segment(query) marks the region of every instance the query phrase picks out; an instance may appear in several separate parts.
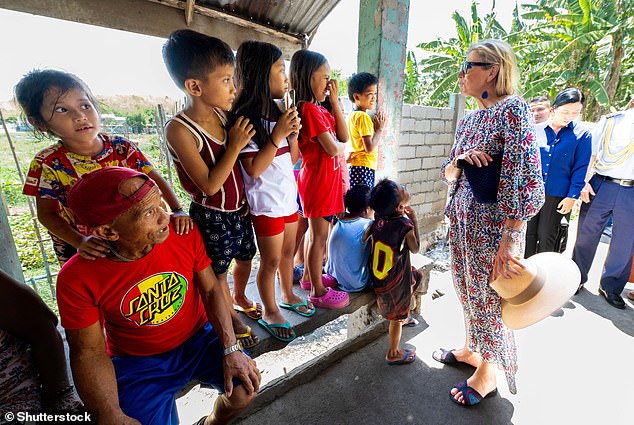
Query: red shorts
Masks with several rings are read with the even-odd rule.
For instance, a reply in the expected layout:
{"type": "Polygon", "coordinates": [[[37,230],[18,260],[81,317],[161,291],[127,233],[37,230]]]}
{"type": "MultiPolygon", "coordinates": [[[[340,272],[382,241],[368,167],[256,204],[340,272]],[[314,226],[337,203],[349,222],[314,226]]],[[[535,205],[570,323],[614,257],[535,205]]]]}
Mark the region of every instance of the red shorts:
{"type": "Polygon", "coordinates": [[[270,217],[263,215],[251,215],[251,219],[253,224],[256,235],[262,237],[268,237],[277,235],[283,232],[285,224],[290,223],[294,223],[298,221],[298,213],[297,212],[285,217],[270,217]]]}

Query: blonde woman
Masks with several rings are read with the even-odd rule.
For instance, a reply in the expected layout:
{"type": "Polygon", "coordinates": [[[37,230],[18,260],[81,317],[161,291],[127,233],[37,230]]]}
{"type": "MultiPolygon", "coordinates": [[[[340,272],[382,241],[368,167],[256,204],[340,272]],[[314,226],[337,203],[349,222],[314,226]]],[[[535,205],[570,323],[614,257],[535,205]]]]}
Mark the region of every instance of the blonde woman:
{"type": "Polygon", "coordinates": [[[446,209],[450,222],[449,234],[454,285],[463,308],[466,330],[466,341],[462,348],[451,350],[440,349],[433,354],[434,358],[443,363],[464,362],[477,368],[470,377],[450,390],[451,401],[464,406],[477,405],[483,398],[495,394],[497,387],[493,364],[497,364],[504,370],[510,391],[515,394],[516,350],[513,334],[502,322],[499,296],[488,284],[499,275],[509,278],[514,271],[510,264],[519,264],[527,220],[538,212],[544,200],[544,189],[530,108],[523,99],[515,95],[518,74],[515,56],[510,46],[500,40],[484,40],[471,46],[458,75],[461,93],[475,99],[479,108],[461,120],[456,131],[456,140],[449,157],[441,169],[442,176],[451,186],[450,200],[446,209]],[[494,166],[494,157],[500,170],[499,186],[490,203],[477,200],[462,168],[494,166]]]}

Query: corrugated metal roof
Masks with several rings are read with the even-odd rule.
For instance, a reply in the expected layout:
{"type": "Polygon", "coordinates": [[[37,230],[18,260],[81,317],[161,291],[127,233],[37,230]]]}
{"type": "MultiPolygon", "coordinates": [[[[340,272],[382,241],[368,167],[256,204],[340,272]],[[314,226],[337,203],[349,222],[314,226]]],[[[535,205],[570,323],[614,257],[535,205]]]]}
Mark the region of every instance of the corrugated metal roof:
{"type": "Polygon", "coordinates": [[[195,0],[196,6],[209,8],[255,22],[287,34],[310,36],[313,32],[338,3],[341,0],[195,0]]]}

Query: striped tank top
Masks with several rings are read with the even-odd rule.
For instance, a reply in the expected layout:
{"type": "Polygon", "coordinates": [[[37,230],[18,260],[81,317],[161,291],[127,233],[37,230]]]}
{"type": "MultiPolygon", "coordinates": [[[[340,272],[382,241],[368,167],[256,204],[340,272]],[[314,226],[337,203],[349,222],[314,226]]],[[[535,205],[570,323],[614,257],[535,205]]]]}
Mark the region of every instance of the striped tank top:
{"type": "MultiPolygon", "coordinates": [[[[182,186],[190,195],[193,202],[212,209],[230,212],[239,210],[244,202],[244,183],[238,163],[235,163],[230,174],[219,191],[214,194],[206,194],[198,188],[185,171],[179,159],[168,140],[168,147],[172,156],[177,173],[182,186]]],[[[182,112],[173,117],[172,120],[178,122],[191,132],[196,142],[197,149],[205,163],[210,169],[218,162],[226,150],[226,143],[228,138],[226,129],[224,140],[219,140],[182,112]]],[[[216,112],[223,125],[226,126],[226,118],[221,112],[216,112]]]]}

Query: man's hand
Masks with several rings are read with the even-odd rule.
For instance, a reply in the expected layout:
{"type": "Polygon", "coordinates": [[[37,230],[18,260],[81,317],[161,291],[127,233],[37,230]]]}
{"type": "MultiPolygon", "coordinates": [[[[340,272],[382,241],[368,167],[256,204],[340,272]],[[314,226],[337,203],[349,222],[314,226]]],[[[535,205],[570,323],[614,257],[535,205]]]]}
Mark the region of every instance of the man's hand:
{"type": "Polygon", "coordinates": [[[94,260],[97,258],[101,258],[106,257],[106,254],[111,250],[107,242],[97,237],[91,235],[83,237],[81,242],[76,248],[80,256],[86,259],[90,260],[94,260]]]}
{"type": "Polygon", "coordinates": [[[177,211],[172,213],[170,218],[174,225],[175,230],[178,235],[187,234],[194,228],[194,223],[193,221],[186,212],[181,210],[182,211],[177,211]]]}
{"type": "Polygon", "coordinates": [[[249,121],[249,119],[242,116],[237,118],[235,123],[229,132],[229,143],[233,146],[239,150],[242,150],[254,136],[256,132],[253,126],[249,121]]]}
{"type": "Polygon", "coordinates": [[[586,183],[583,189],[581,190],[580,195],[580,199],[585,203],[591,202],[590,201],[590,196],[594,196],[596,195],[592,187],[589,183],[586,183]]]}
{"type": "Polygon", "coordinates": [[[257,368],[256,362],[241,351],[238,351],[223,357],[223,365],[226,397],[230,397],[233,391],[233,378],[238,378],[249,395],[259,391],[261,377],[260,372],[257,368]]]}
{"type": "Polygon", "coordinates": [[[573,198],[564,198],[558,205],[557,211],[561,214],[563,215],[567,214],[571,211],[574,206],[576,200],[573,198]]]}

